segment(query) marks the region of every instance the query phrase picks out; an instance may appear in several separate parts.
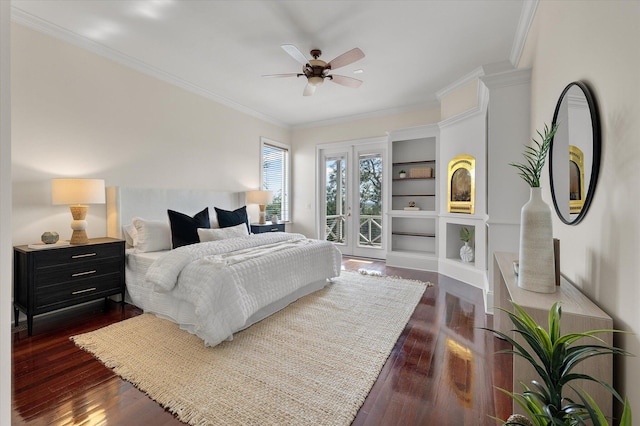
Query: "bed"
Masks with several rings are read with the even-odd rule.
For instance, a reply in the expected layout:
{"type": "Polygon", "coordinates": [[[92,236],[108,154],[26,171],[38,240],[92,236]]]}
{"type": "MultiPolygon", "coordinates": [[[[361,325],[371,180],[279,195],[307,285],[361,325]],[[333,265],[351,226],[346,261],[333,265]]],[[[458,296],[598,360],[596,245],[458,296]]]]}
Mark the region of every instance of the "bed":
{"type": "Polygon", "coordinates": [[[244,193],[196,190],[108,187],[107,192],[107,220],[108,236],[126,240],[126,301],[160,317],[168,319],[201,338],[207,346],[214,346],[223,341],[231,339],[233,334],[265,318],[298,299],[322,288],[340,274],[341,254],[333,244],[325,241],[309,239],[300,234],[279,232],[249,235],[247,224],[228,225],[228,215],[244,211],[244,193]],[[198,242],[194,242],[191,235],[181,243],[182,234],[176,234],[177,224],[185,222],[190,233],[198,223],[198,242]],[[206,211],[211,212],[204,222],[206,211]],[[210,226],[201,228],[202,222],[210,226]],[[181,245],[173,246],[179,240],[181,245]]]}

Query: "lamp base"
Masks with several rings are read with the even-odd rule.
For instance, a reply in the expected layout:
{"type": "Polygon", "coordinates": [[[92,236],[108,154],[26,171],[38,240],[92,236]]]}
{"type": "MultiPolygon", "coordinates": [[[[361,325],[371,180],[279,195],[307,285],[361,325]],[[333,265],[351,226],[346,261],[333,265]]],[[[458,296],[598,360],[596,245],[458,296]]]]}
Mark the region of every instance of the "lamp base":
{"type": "Polygon", "coordinates": [[[71,227],[73,230],[72,236],[70,242],[71,245],[87,244],[89,241],[86,231],[87,223],[85,219],[88,211],[88,206],[84,205],[75,205],[69,207],[73,218],[74,219],[71,223],[71,227]]]}
{"type": "Polygon", "coordinates": [[[261,224],[266,224],[266,215],[265,211],[266,205],[264,204],[259,204],[259,219],[258,223],[261,224]]]}
{"type": "Polygon", "coordinates": [[[73,245],[87,244],[89,241],[87,234],[85,230],[74,230],[72,234],[72,236],[70,240],[70,244],[73,245]]]}

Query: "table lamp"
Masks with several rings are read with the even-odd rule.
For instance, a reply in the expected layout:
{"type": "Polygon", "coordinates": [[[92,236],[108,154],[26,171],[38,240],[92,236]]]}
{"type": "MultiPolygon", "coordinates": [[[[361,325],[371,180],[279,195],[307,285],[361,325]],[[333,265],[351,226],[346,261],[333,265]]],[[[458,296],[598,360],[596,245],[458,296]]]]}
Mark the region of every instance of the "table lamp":
{"type": "Polygon", "coordinates": [[[86,217],[88,210],[88,204],[105,204],[105,183],[103,179],[56,178],[52,180],[52,204],[57,205],[70,205],[70,209],[73,219],[71,223],[71,227],[73,231],[70,244],[85,244],[89,242],[86,231],[87,224],[86,217]]]}
{"type": "Polygon", "coordinates": [[[265,209],[266,205],[271,203],[273,199],[273,191],[257,190],[252,191],[247,191],[246,196],[247,204],[259,204],[259,224],[266,224],[265,215],[265,209]]]}

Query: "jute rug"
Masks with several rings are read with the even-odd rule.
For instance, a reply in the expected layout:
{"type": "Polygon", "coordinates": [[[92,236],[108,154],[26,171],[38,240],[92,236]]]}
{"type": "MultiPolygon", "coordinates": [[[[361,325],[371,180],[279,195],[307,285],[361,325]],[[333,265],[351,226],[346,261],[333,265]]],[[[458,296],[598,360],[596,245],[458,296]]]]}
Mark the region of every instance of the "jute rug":
{"type": "Polygon", "coordinates": [[[428,284],[394,278],[369,276],[343,271],[342,275],[325,288],[301,299],[281,311],[235,335],[234,339],[212,348],[205,348],[201,339],[178,328],[175,324],[148,314],[135,317],[92,332],[72,337],[78,346],[92,353],[124,379],[132,383],[184,422],[195,425],[349,425],[353,420],[428,284]]]}

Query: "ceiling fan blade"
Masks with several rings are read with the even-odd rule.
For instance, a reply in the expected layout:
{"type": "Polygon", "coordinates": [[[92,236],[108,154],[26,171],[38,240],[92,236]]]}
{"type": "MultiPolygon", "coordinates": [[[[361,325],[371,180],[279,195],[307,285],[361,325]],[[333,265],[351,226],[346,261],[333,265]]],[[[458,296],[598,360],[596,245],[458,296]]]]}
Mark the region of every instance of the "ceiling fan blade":
{"type": "Polygon", "coordinates": [[[304,56],[296,46],[289,44],[284,44],[280,47],[297,61],[303,65],[305,65],[308,63],[308,59],[304,56]]]}
{"type": "Polygon", "coordinates": [[[363,82],[363,81],[353,78],[340,75],[330,75],[329,78],[334,82],[341,85],[349,87],[356,88],[360,86],[363,82]]]}
{"type": "Polygon", "coordinates": [[[340,55],[328,63],[327,66],[334,70],[339,68],[350,64],[364,58],[365,54],[359,48],[355,48],[351,50],[340,55]]]}
{"type": "Polygon", "coordinates": [[[262,75],[262,77],[269,78],[276,78],[293,77],[297,77],[302,75],[304,74],[294,73],[285,73],[283,74],[278,74],[262,75]]]}
{"type": "Polygon", "coordinates": [[[303,92],[303,96],[310,96],[314,94],[317,86],[311,84],[307,84],[303,92]]]}

